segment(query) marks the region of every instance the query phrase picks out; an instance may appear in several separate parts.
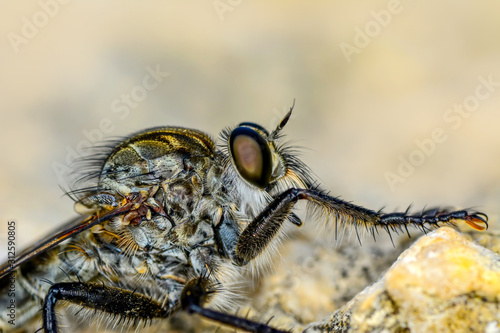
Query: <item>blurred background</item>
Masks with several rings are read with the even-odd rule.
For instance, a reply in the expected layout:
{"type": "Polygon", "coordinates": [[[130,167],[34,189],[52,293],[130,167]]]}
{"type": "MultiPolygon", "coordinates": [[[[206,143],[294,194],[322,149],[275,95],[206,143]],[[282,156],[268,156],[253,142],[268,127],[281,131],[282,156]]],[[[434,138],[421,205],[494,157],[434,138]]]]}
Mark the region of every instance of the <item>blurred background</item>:
{"type": "Polygon", "coordinates": [[[70,163],[89,142],[121,136],[152,126],[176,125],[200,129],[216,137],[222,128],[244,121],[251,121],[273,128],[296,99],[294,114],[285,131],[292,142],[304,147],[302,158],[314,171],[323,186],[333,194],[369,208],[404,209],[411,203],[417,210],[427,205],[474,207],[487,213],[494,221],[499,214],[500,184],[500,42],[500,3],[488,1],[443,0],[438,2],[412,1],[252,1],[220,0],[197,2],[71,1],[43,0],[3,1],[0,19],[0,81],[1,156],[0,189],[0,253],[4,254],[7,221],[16,220],[18,251],[75,215],[71,201],[58,186],[67,187],[70,163]]]}

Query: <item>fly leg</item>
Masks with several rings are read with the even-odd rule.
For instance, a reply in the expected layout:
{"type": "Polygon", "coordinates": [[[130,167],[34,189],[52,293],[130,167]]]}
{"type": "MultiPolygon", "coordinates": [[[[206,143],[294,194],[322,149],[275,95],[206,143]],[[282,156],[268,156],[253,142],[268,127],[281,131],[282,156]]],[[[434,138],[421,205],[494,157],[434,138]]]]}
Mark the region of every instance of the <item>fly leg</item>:
{"type": "MultiPolygon", "coordinates": [[[[57,302],[62,300],[90,308],[106,312],[114,316],[124,317],[135,325],[140,321],[146,322],[155,318],[167,318],[172,313],[173,307],[165,307],[147,296],[124,289],[92,283],[70,282],[53,284],[45,298],[42,312],[44,333],[58,333],[55,306],[57,302]]],[[[181,295],[181,308],[188,313],[196,313],[204,317],[229,326],[251,332],[268,333],[286,333],[286,331],[275,329],[267,325],[247,319],[202,307],[215,291],[211,281],[205,277],[198,277],[189,281],[184,288],[181,295]]]]}
{"type": "Polygon", "coordinates": [[[289,332],[273,328],[271,326],[244,318],[224,313],[203,307],[204,304],[216,290],[213,288],[212,283],[207,277],[199,277],[191,279],[185,286],[181,295],[181,308],[188,313],[196,313],[201,316],[231,327],[251,332],[266,333],[286,333],[289,332]]]}
{"type": "Polygon", "coordinates": [[[408,233],[408,226],[414,226],[424,231],[429,230],[428,226],[438,226],[438,223],[450,223],[454,220],[462,220],[476,230],[484,230],[487,226],[487,216],[483,213],[469,212],[465,210],[457,211],[451,211],[444,209],[435,209],[426,211],[418,215],[409,215],[408,212],[384,214],[358,206],[328,195],[317,189],[298,189],[292,188],[280,194],[244,229],[237,241],[233,258],[237,264],[244,265],[252,260],[262,252],[275,236],[281,227],[290,215],[293,207],[298,200],[307,200],[313,209],[320,209],[320,213],[335,219],[337,231],[337,223],[348,223],[354,225],[359,240],[358,228],[368,229],[374,236],[375,228],[383,228],[390,234],[390,230],[397,231],[404,228],[408,233]]]}
{"type": "Polygon", "coordinates": [[[154,300],[144,295],[129,290],[108,286],[102,284],[75,282],[53,284],[46,296],[42,311],[44,333],[56,333],[58,332],[55,308],[56,302],[62,300],[89,308],[103,311],[115,316],[120,316],[132,321],[136,324],[141,320],[145,322],[154,318],[162,318],[167,317],[171,314],[171,309],[163,306],[154,300]]]}

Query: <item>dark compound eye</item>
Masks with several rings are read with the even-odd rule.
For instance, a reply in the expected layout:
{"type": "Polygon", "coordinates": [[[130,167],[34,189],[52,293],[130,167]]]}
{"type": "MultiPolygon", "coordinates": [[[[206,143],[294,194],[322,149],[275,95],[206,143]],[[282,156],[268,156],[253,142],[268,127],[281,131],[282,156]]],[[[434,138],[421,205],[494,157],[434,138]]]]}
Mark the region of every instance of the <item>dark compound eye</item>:
{"type": "Polygon", "coordinates": [[[272,167],[271,153],[267,141],[256,131],[248,127],[240,126],[232,131],[229,141],[230,150],[235,165],[240,175],[248,182],[260,188],[265,188],[270,182],[272,167]]]}
{"type": "Polygon", "coordinates": [[[239,124],[238,127],[244,127],[256,129],[260,131],[266,135],[269,136],[269,134],[267,130],[260,125],[259,125],[255,123],[247,122],[243,122],[239,124]]]}

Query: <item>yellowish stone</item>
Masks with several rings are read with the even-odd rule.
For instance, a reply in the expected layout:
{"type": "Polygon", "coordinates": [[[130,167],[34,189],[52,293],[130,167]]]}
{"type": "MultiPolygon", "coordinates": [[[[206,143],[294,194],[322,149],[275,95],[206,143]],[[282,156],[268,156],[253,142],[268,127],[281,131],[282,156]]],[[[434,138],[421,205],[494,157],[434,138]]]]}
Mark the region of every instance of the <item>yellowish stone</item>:
{"type": "Polygon", "coordinates": [[[411,309],[416,302],[404,302],[409,299],[436,302],[435,298],[445,301],[464,294],[473,293],[478,297],[482,297],[492,301],[500,301],[500,256],[468,240],[463,236],[451,228],[444,227],[421,239],[407,251],[403,253],[385,276],[385,285],[391,298],[398,303],[405,304],[411,309]]]}
{"type": "Polygon", "coordinates": [[[500,256],[493,252],[471,241],[453,229],[444,227],[422,238],[400,256],[381,281],[356,297],[350,305],[351,317],[349,332],[369,332],[373,331],[398,332],[500,332],[500,256]]]}
{"type": "Polygon", "coordinates": [[[342,308],[331,316],[329,320],[310,325],[306,331],[310,333],[323,332],[427,332],[475,332],[500,333],[500,255],[470,240],[474,239],[483,244],[498,248],[499,237],[494,233],[463,235],[451,228],[443,227],[421,238],[410,248],[404,252],[380,280],[360,293],[342,308]]]}

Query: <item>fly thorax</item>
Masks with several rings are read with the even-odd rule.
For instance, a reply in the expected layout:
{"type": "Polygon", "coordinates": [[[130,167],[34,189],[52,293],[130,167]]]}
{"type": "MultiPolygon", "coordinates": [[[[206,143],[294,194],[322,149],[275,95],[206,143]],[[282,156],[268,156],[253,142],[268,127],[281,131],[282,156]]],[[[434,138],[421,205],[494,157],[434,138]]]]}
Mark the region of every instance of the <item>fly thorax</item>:
{"type": "Polygon", "coordinates": [[[212,221],[208,219],[204,220],[196,220],[186,219],[186,220],[172,228],[169,238],[170,242],[176,246],[188,248],[193,248],[199,245],[201,245],[212,239],[213,239],[213,230],[211,222],[212,221]]]}

